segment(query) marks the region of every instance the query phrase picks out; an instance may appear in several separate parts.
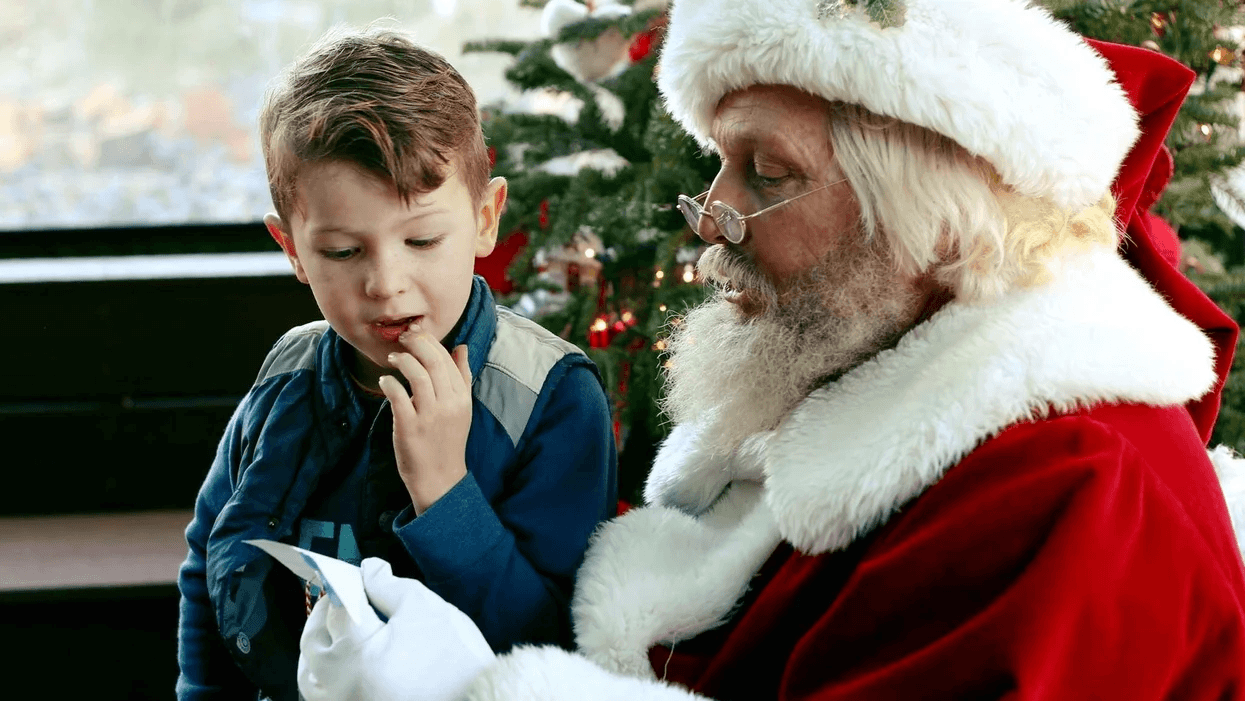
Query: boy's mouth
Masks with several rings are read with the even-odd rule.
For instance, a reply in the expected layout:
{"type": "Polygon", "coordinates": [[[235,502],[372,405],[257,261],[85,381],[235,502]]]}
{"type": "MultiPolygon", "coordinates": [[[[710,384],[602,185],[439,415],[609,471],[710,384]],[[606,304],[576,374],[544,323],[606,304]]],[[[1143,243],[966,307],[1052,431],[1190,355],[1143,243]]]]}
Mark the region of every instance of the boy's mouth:
{"type": "Polygon", "coordinates": [[[397,342],[399,336],[407,330],[411,325],[416,324],[423,317],[417,316],[408,316],[410,317],[392,318],[382,318],[372,323],[372,327],[379,336],[386,341],[392,343],[397,342]]]}

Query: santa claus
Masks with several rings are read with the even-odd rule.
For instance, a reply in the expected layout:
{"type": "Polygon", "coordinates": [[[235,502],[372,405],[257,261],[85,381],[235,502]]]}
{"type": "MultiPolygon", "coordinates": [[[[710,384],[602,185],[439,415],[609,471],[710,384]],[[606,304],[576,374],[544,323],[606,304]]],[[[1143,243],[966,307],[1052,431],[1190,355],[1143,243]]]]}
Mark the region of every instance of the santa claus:
{"type": "Polygon", "coordinates": [[[350,621],[326,599],[317,604],[303,638],[300,687],[306,698],[433,699],[1245,699],[1245,573],[1224,495],[1206,447],[1236,337],[1236,326],[1175,270],[1175,235],[1148,211],[1171,173],[1162,142],[1193,74],[1155,52],[1084,41],[1026,0],[675,0],[658,80],[669,112],[722,162],[708,193],[680,198],[679,207],[708,247],[699,269],[717,292],[674,327],[666,409],[676,424],[646,484],[647,504],[601,527],[578,575],[573,606],[577,651],[524,646],[493,658],[467,619],[413,581],[393,578],[382,562],[364,562],[366,588],[388,623],[350,621]]]}

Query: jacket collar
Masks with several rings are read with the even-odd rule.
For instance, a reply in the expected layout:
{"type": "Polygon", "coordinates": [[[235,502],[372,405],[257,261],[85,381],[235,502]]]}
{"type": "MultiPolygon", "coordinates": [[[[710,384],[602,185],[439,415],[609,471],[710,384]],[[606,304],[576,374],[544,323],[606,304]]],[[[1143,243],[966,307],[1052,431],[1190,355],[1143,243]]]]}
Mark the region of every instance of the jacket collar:
{"type": "Polygon", "coordinates": [[[880,354],[805,399],[774,433],[757,435],[727,461],[711,458],[699,445],[697,425],[679,426],[663,444],[646,487],[647,501],[695,512],[707,508],[731,480],[763,475],[766,501],[783,538],[805,553],[816,554],[842,549],[859,536],[886,521],[896,509],[935,483],[947,469],[987,438],[1017,422],[1100,403],[1127,402],[1161,405],[1179,405],[1203,395],[1215,382],[1212,345],[1196,326],[1180,315],[1113,251],[1099,249],[1066,258],[1049,284],[1011,292],[986,304],[951,303],[905,336],[895,348],[880,354]]]}
{"type": "Polygon", "coordinates": [[[473,278],[472,292],[466,307],[458,324],[448,337],[447,347],[451,349],[464,343],[468,348],[469,364],[473,378],[477,377],[486,362],[488,353],[496,334],[497,316],[494,298],[484,278],[478,275],[473,278]]]}

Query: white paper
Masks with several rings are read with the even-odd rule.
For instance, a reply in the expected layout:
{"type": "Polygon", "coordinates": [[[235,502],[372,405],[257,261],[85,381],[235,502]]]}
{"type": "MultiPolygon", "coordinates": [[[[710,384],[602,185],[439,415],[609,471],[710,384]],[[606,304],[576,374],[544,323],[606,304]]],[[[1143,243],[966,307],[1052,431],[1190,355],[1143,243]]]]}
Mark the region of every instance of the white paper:
{"type": "Polygon", "coordinates": [[[333,604],[343,607],[356,625],[363,625],[372,618],[366,615],[370,607],[363,584],[360,567],[331,557],[315,553],[293,546],[265,539],[255,539],[243,541],[262,549],[303,579],[318,586],[325,591],[333,604]]]}

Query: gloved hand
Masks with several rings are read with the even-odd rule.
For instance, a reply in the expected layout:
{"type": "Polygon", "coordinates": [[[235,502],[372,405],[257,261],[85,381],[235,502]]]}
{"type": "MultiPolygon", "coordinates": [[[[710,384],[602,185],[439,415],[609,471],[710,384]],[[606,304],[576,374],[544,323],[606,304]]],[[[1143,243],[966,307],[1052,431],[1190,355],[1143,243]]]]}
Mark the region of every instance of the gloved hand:
{"type": "Polygon", "coordinates": [[[301,653],[298,666],[298,687],[306,701],[451,701],[459,697],[471,681],[495,659],[493,651],[469,617],[415,580],[395,577],[388,562],[370,557],[361,564],[365,590],[373,606],[389,619],[385,624],[369,609],[368,620],[356,625],[342,607],[333,605],[327,597],[318,600],[308,619],[300,641],[301,653]]]}

